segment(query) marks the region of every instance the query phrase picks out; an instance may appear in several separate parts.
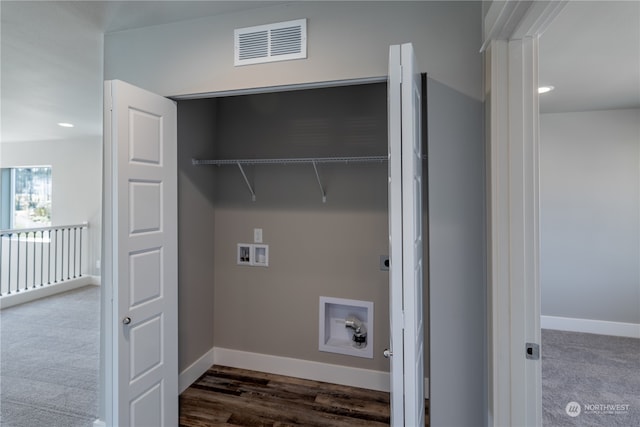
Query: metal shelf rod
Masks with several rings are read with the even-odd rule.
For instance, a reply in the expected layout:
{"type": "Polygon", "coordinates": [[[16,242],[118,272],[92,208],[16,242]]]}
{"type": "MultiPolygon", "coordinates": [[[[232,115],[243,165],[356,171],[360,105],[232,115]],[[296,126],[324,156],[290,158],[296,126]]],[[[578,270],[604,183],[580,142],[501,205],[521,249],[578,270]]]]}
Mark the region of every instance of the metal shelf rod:
{"type": "Polygon", "coordinates": [[[388,160],[388,156],[364,156],[360,157],[334,157],[312,158],[290,158],[268,159],[232,159],[218,160],[192,159],[192,165],[236,165],[240,164],[245,165],[268,164],[278,164],[325,163],[355,163],[378,162],[383,162],[388,160]]]}
{"type": "Polygon", "coordinates": [[[388,161],[388,156],[363,156],[359,157],[333,157],[311,158],[290,158],[268,159],[238,159],[210,160],[192,159],[193,166],[204,165],[212,165],[216,166],[227,165],[237,165],[251,194],[252,201],[256,202],[256,194],[244,170],[243,165],[278,164],[306,164],[311,163],[314,169],[316,178],[321,191],[323,203],[326,203],[327,197],[318,171],[317,164],[324,163],[360,163],[383,162],[388,161]]]}

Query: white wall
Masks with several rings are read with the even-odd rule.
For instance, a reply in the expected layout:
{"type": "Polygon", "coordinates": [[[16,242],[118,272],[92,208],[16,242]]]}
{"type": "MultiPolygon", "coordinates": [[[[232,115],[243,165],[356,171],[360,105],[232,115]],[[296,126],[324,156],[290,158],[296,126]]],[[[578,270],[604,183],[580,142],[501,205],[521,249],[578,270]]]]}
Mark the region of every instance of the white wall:
{"type": "Polygon", "coordinates": [[[546,114],[540,117],[541,217],[541,313],[545,316],[640,324],[640,109],[546,114]]]}
{"type": "Polygon", "coordinates": [[[0,168],[13,167],[47,165],[52,165],[52,225],[64,225],[77,224],[89,221],[88,240],[88,259],[83,261],[83,269],[87,274],[97,275],[96,262],[100,255],[101,223],[101,204],[102,184],[101,180],[102,160],[102,141],[99,136],[91,139],[71,141],[54,141],[7,143],[0,144],[0,168]]]}
{"type": "Polygon", "coordinates": [[[482,56],[479,52],[481,41],[481,2],[393,2],[335,2],[313,1],[261,8],[257,10],[109,34],[105,35],[105,79],[121,79],[166,96],[237,89],[356,78],[387,76],[388,45],[409,42],[414,42],[420,71],[429,73],[430,77],[476,99],[482,99],[482,56]],[[240,67],[233,67],[233,29],[299,18],[308,18],[308,59],[240,67]]]}

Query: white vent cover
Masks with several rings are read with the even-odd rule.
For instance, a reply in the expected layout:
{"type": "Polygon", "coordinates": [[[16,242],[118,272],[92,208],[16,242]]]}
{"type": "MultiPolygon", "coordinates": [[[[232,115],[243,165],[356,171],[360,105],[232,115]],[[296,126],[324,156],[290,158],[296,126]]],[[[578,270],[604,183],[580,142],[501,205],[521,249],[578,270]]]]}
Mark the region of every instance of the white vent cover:
{"type": "Polygon", "coordinates": [[[307,58],[307,50],[306,19],[297,20],[263,25],[234,30],[234,66],[307,58]]]}

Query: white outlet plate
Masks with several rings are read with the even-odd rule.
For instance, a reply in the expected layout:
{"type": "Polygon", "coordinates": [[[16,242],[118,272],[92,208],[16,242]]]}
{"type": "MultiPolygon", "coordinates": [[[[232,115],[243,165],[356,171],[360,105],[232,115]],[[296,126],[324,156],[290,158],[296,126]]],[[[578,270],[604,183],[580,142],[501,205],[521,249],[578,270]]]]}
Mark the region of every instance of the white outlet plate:
{"type": "Polygon", "coordinates": [[[255,228],[254,231],[254,243],[262,243],[263,241],[263,230],[260,228],[255,228]]]}

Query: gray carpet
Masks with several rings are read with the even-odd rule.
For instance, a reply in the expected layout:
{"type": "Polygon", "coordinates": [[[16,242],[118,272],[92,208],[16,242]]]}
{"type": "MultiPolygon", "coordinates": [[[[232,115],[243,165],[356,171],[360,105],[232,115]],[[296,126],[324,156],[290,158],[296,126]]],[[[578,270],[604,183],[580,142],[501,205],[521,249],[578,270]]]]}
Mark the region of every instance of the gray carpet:
{"type": "MultiPolygon", "coordinates": [[[[99,287],[89,286],[80,289],[0,311],[0,426],[5,427],[88,427],[97,417],[98,401],[99,337],[99,287]]],[[[549,330],[542,330],[542,404],[544,426],[640,426],[640,340],[636,339],[549,330]],[[571,401],[580,404],[580,414],[574,417],[567,415],[566,408],[571,401]]]]}
{"type": "Polygon", "coordinates": [[[622,426],[629,427],[640,426],[640,339],[550,330],[544,329],[542,333],[542,405],[544,426],[622,426]],[[572,405],[574,409],[573,417],[568,415],[566,409],[569,402],[575,402],[580,405],[578,414],[576,405],[572,405]]]}
{"type": "Polygon", "coordinates": [[[99,364],[99,286],[89,286],[10,308],[0,311],[0,425],[4,427],[89,427],[97,417],[98,406],[99,364]]]}

